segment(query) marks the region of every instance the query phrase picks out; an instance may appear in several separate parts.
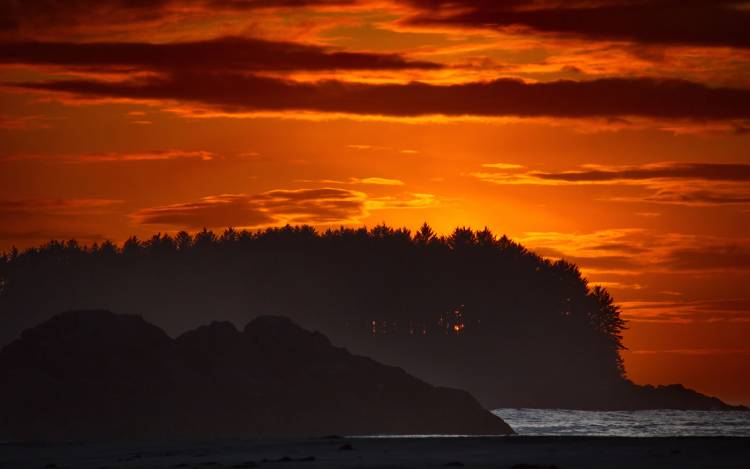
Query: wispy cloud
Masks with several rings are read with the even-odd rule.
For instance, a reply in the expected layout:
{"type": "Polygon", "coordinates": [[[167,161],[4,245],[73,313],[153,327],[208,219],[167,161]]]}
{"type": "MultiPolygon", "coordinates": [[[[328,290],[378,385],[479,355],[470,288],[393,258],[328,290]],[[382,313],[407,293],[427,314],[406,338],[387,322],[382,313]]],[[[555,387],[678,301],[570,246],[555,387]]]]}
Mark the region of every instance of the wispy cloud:
{"type": "Polygon", "coordinates": [[[363,151],[393,151],[405,155],[415,155],[420,153],[420,150],[410,149],[400,149],[388,146],[377,145],[363,144],[351,144],[346,147],[352,150],[363,151]]]}
{"type": "Polygon", "coordinates": [[[17,217],[35,217],[52,215],[57,216],[69,216],[93,214],[97,214],[107,211],[116,205],[123,202],[119,200],[107,199],[73,199],[51,198],[40,198],[36,199],[0,200],[0,220],[8,221],[17,217]]]}
{"type": "Polygon", "coordinates": [[[578,184],[613,184],[630,183],[639,185],[645,182],[671,180],[689,180],[739,182],[750,182],[750,164],[690,163],[661,162],[637,166],[626,166],[586,165],[574,170],[555,172],[548,172],[536,170],[525,170],[525,166],[503,163],[495,163],[483,164],[483,167],[514,171],[504,171],[496,173],[474,173],[481,179],[500,184],[528,184],[551,185],[578,184]]]}
{"type": "Polygon", "coordinates": [[[643,45],[655,44],[664,45],[690,45],[746,48],[750,46],[750,12],[743,0],[683,1],[646,0],[638,1],[576,1],[562,2],[550,0],[475,1],[471,0],[408,0],[416,9],[416,13],[404,23],[416,25],[505,30],[521,33],[535,32],[565,38],[576,37],[594,41],[627,41],[643,45]]]}
{"type": "Polygon", "coordinates": [[[694,206],[746,204],[750,202],[750,164],[686,163],[663,162],[637,166],[620,166],[586,165],[573,170],[554,172],[541,171],[503,163],[486,164],[482,167],[497,169],[497,171],[480,171],[471,173],[472,176],[482,181],[500,185],[578,186],[583,185],[638,186],[652,191],[642,196],[608,196],[605,200],[624,202],[645,202],[694,206]]]}
{"type": "Polygon", "coordinates": [[[508,163],[486,163],[481,165],[482,167],[495,169],[500,170],[520,170],[526,167],[518,164],[508,163]]]}
{"type": "Polygon", "coordinates": [[[554,258],[564,258],[580,265],[585,271],[604,273],[633,273],[642,274],[648,272],[689,272],[702,273],[736,271],[750,271],[750,238],[729,238],[665,232],[643,229],[611,229],[586,233],[530,232],[518,239],[543,255],[554,258]]]}
{"type": "Polygon", "coordinates": [[[490,118],[502,117],[587,119],[636,116],[650,119],[704,121],[729,121],[750,119],[750,90],[739,88],[718,88],[681,80],[664,80],[649,78],[608,78],[586,81],[560,81],[531,83],[516,79],[499,79],[491,81],[441,85],[420,82],[398,83],[356,83],[338,80],[304,82],[240,73],[181,73],[118,81],[90,79],[79,79],[21,82],[6,85],[21,89],[56,93],[89,99],[179,102],[203,106],[226,113],[299,112],[404,118],[426,116],[442,116],[456,118],[471,116],[490,118]]]}
{"type": "Polygon", "coordinates": [[[164,225],[181,228],[222,227],[256,227],[288,223],[295,224],[350,224],[359,223],[370,214],[370,210],[422,208],[436,205],[437,199],[433,194],[412,194],[404,196],[370,197],[365,192],[338,188],[327,187],[312,189],[282,189],[269,191],[253,195],[239,194],[226,194],[206,197],[194,202],[181,203],[142,209],[131,215],[138,224],[155,225],[164,225]]]}
{"type": "Polygon", "coordinates": [[[375,70],[438,69],[443,66],[435,63],[408,60],[398,54],[387,54],[338,51],[320,46],[241,37],[224,37],[208,40],[171,43],[121,42],[14,42],[0,43],[0,63],[10,64],[51,65],[85,69],[98,72],[119,71],[194,72],[209,69],[214,73],[221,72],[348,70],[375,70]]]}
{"type": "MultiPolygon", "coordinates": [[[[52,239],[74,239],[87,242],[100,241],[105,237],[98,231],[86,230],[87,223],[94,221],[99,221],[107,217],[120,212],[122,201],[111,199],[36,198],[26,199],[0,200],[0,240],[20,240],[26,243],[31,241],[42,242],[52,239]]],[[[98,225],[97,230],[102,226],[98,225]]]]}
{"type": "Polygon", "coordinates": [[[0,14],[5,20],[0,31],[15,35],[54,34],[61,36],[76,34],[92,35],[108,30],[136,29],[190,21],[196,14],[214,19],[231,13],[247,15],[249,11],[299,9],[310,11],[332,8],[338,10],[355,8],[378,9],[399,15],[401,25],[416,28],[439,28],[478,29],[514,32],[518,34],[536,33],[559,38],[577,37],[590,41],[624,41],[642,45],[684,45],[750,47],[749,16],[743,0],[723,0],[686,2],[658,0],[624,1],[587,1],[521,0],[487,1],[465,0],[253,0],[231,1],[201,0],[163,0],[144,2],[117,0],[78,0],[66,2],[47,2],[42,9],[36,2],[5,2],[0,5],[0,14]]]}
{"type": "Polygon", "coordinates": [[[407,197],[403,197],[387,196],[375,198],[371,198],[368,202],[368,208],[376,210],[379,209],[414,209],[434,207],[440,205],[441,201],[433,194],[427,193],[414,193],[407,197]]]}
{"type": "Polygon", "coordinates": [[[750,355],[750,349],[699,348],[691,348],[689,349],[675,349],[653,350],[629,350],[628,353],[636,354],[651,355],[671,354],[684,355],[694,355],[698,356],[707,355],[750,355]]]}
{"type": "Polygon", "coordinates": [[[324,184],[351,185],[370,185],[393,186],[402,186],[406,184],[399,179],[378,177],[365,177],[363,178],[352,177],[345,179],[332,179],[310,180],[301,180],[298,182],[312,182],[324,184]]]}
{"type": "Polygon", "coordinates": [[[668,322],[677,323],[700,322],[750,322],[750,299],[742,296],[731,298],[696,298],[691,292],[667,290],[685,284],[685,279],[699,276],[707,281],[732,278],[747,279],[750,274],[750,238],[726,238],[713,236],[685,234],[643,229],[611,229],[584,233],[541,232],[529,233],[518,239],[525,245],[544,256],[554,259],[565,259],[578,265],[585,276],[598,279],[594,283],[616,291],[626,319],[636,322],[668,322]]]}
{"type": "Polygon", "coordinates": [[[398,186],[403,186],[404,182],[398,179],[385,178],[377,177],[369,177],[358,180],[358,183],[365,184],[375,185],[398,186]]]}
{"type": "Polygon", "coordinates": [[[750,298],[736,298],[732,299],[697,300],[667,301],[631,301],[621,302],[624,317],[629,321],[640,322],[656,322],[687,323],[700,322],[745,323],[750,322],[750,298]]]}
{"type": "Polygon", "coordinates": [[[148,31],[161,28],[168,29],[176,24],[187,27],[198,17],[203,17],[211,21],[226,20],[227,13],[246,18],[245,26],[251,25],[253,17],[261,10],[317,9],[355,7],[366,2],[359,0],[243,0],[235,1],[213,0],[164,0],[142,1],[120,0],[71,0],[63,2],[54,1],[41,3],[37,1],[0,1],[0,36],[19,37],[77,37],[89,38],[131,31],[148,31]]]}
{"type": "Polygon", "coordinates": [[[110,163],[135,162],[163,161],[176,160],[193,160],[210,161],[215,158],[215,154],[207,151],[191,151],[170,149],[168,150],[158,150],[128,153],[120,153],[116,152],[110,153],[76,154],[56,155],[26,155],[22,154],[14,155],[0,156],[0,161],[40,161],[73,164],[110,163]]]}

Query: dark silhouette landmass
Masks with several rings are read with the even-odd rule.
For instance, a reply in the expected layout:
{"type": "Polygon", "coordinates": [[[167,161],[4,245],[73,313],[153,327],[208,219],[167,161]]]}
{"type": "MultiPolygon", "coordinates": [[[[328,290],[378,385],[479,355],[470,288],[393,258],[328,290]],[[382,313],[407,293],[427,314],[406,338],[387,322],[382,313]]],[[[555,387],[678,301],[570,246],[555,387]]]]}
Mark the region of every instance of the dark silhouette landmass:
{"type": "Polygon", "coordinates": [[[65,312],[26,332],[0,352],[0,438],[34,440],[184,438],[214,438],[388,434],[512,434],[508,424],[484,409],[465,391],[431,386],[398,368],[386,366],[334,346],[323,334],[302,329],[286,318],[265,316],[254,319],[240,332],[232,324],[216,322],[188,332],[173,340],[162,330],[139,317],[100,311],[65,312]]]}
{"type": "Polygon", "coordinates": [[[319,330],[350,351],[399,367],[430,383],[469,390],[486,408],[519,407],[590,409],[729,409],[733,407],[680,386],[639,386],[628,380],[620,354],[625,323],[614,300],[604,288],[589,286],[576,266],[564,260],[553,261],[540,257],[504,236],[498,237],[488,230],[457,229],[449,236],[439,237],[425,224],[418,232],[381,226],[369,229],[336,229],[320,233],[307,226],[275,228],[257,232],[226,230],[221,236],[205,230],[196,234],[156,235],[144,242],[132,237],[121,248],[109,242],[84,248],[74,241],[56,242],[20,253],[14,251],[0,258],[0,345],[15,339],[21,332],[65,310],[102,308],[136,313],[175,335],[215,319],[241,325],[261,314],[285,315],[305,327],[319,330]]]}

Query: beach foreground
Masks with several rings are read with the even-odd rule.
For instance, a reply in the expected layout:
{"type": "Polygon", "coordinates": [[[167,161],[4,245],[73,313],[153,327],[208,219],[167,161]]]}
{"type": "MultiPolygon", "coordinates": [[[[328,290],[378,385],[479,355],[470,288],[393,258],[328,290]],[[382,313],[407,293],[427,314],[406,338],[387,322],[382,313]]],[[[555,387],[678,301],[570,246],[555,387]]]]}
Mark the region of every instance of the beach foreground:
{"type": "Polygon", "coordinates": [[[52,467],[61,468],[165,468],[231,467],[236,468],[265,467],[277,469],[292,468],[338,468],[353,467],[376,468],[396,467],[547,468],[719,468],[750,468],[750,439],[690,437],[674,438],[552,437],[514,437],[367,438],[341,438],[333,437],[313,439],[228,441],[189,443],[64,443],[56,444],[34,443],[23,444],[7,443],[0,446],[0,468],[52,467]]]}

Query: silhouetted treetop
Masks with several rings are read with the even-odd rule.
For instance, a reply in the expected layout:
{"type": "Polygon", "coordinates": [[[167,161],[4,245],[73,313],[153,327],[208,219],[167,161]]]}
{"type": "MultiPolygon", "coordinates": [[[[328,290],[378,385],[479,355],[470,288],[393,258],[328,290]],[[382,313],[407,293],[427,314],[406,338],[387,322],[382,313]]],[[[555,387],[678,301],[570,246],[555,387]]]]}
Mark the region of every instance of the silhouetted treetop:
{"type": "Polygon", "coordinates": [[[396,363],[433,382],[467,388],[483,400],[498,393],[498,375],[513,380],[519,393],[532,396],[527,389],[565,380],[571,397],[582,389],[624,380],[624,371],[620,353],[625,324],[612,297],[602,287],[590,287],[576,266],[564,260],[549,261],[503,235],[498,237],[488,229],[459,228],[441,237],[426,222],[416,232],[383,224],[368,228],[340,228],[317,231],[309,226],[284,226],[255,231],[228,229],[219,234],[204,229],[196,233],[158,234],[144,240],[132,236],[119,247],[108,241],[86,247],[72,241],[52,241],[39,247],[0,256],[0,344],[7,343],[24,330],[64,310],[101,308],[138,314],[176,334],[211,320],[227,320],[240,325],[261,314],[286,315],[308,327],[320,329],[340,344],[390,363],[396,363]]]}

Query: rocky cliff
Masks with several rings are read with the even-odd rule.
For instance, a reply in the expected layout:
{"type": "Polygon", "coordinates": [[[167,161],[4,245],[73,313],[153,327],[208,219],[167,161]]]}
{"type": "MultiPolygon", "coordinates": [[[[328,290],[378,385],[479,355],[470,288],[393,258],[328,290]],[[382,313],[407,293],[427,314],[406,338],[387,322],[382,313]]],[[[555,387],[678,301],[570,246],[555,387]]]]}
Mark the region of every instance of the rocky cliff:
{"type": "Polygon", "coordinates": [[[306,330],[281,317],[259,317],[239,331],[230,323],[213,323],[188,332],[175,339],[137,316],[119,315],[104,311],[65,312],[26,332],[0,352],[0,438],[25,439],[206,438],[270,436],[311,436],[333,434],[504,434],[513,432],[507,424],[481,407],[471,395],[463,391],[432,386],[395,367],[386,366],[332,345],[324,335],[306,330]]]}

